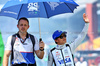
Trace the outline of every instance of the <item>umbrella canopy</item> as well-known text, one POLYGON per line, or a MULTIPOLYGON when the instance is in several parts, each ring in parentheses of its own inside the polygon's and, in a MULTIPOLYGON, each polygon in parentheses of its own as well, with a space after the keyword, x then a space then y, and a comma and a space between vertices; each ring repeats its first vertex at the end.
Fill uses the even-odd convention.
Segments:
MULTIPOLYGON (((66 13, 73 13, 74 9, 78 6, 80 6, 72 0, 9 0, 0 11, 0 16, 5 16, 12 17, 16 19, 20 19, 21 17, 32 18, 37 18, 35 17, 41 18, 39 17, 44 18, 49 18, 55 15, 66 13)), ((40 37, 41 39, 41 34, 40 31, 41 33, 40 28, 40 19, 39 22, 39 28, 40 37)))
POLYGON ((22 17, 31 18, 37 17, 48 18, 53 16, 56 15, 64 13, 73 13, 74 9, 79 5, 77 4, 72 0, 27 0, 29 1, 25 0, 26 1, 22 0, 23 1, 19 0, 12 0, 14 1, 10 0, 12 1, 8 1, 1 10, 0 12, 0 16, 7 16, 12 17, 16 19, 18 19, 22 17), (19 2, 16 2, 17 1, 19 2))
POLYGON ((73 0, 8 0, 8 1, 5 5, 5 7, 8 7, 20 4, 30 3, 35 2, 64 2, 76 4, 75 3, 73 0))

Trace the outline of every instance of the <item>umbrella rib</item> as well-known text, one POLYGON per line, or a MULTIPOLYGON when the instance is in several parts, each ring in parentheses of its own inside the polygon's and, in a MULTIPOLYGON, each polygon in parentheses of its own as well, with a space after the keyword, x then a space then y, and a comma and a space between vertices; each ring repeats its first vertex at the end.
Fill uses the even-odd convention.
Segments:
POLYGON ((65 3, 72 12, 73 14, 73 10, 65 3))
POLYGON ((19 11, 17 19, 19 18, 20 12, 22 8, 23 4, 22 5, 19 11))
POLYGON ((48 15, 47 10, 46 10, 44 2, 43 1, 44 6, 47 16, 47 18, 49 18, 48 15))

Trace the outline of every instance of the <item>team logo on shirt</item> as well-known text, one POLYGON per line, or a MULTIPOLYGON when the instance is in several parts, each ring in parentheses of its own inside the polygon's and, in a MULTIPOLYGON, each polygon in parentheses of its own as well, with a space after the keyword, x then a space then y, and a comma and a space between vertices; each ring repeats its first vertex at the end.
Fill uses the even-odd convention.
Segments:
POLYGON ((30 38, 28 39, 28 43, 31 43, 32 42, 30 38))
POLYGON ((57 59, 60 59, 60 54, 57 50, 56 55, 57 59))
POLYGON ((66 58, 65 61, 62 59, 63 60, 58 60, 59 64, 63 64, 65 63, 63 62, 67 63, 71 62, 71 59, 70 58, 66 58))
POLYGON ((19 41, 18 37, 16 37, 15 46, 19 46, 20 44, 19 45, 19 41))
POLYGON ((57 50, 56 55, 56 56, 60 55, 60 54, 57 50))
POLYGON ((64 52, 67 56, 68 54, 68 52, 66 48, 64 51, 64 52))

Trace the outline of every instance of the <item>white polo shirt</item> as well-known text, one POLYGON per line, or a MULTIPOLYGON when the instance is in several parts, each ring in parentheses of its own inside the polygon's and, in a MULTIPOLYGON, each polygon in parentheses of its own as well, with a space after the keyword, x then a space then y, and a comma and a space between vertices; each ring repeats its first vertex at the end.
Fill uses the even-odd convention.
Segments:
MULTIPOLYGON (((23 63, 30 64, 34 64, 35 63, 35 59, 33 53, 33 45, 31 41, 30 36, 26 38, 25 42, 23 44, 21 41, 21 37, 20 39, 17 35, 16 38, 13 48, 14 59, 12 60, 12 64, 19 64, 23 63)), ((11 43, 12 36, 10 36, 9 38, 8 36, 7 44, 5 46, 5 50, 12 50, 11 43)), ((39 43, 36 37, 34 37, 35 39, 34 51, 39 50, 39 43)))

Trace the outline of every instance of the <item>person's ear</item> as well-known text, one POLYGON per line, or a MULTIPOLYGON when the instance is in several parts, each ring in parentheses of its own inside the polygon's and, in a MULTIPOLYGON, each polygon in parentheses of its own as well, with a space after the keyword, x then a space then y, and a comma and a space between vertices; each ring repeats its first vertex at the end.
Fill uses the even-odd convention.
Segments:
POLYGON ((55 42, 58 42, 57 38, 56 40, 55 38, 55 42))
POLYGON ((18 24, 17 23, 17 28, 19 28, 18 24))
POLYGON ((30 26, 28 24, 28 30, 30 26))
POLYGON ((29 25, 28 28, 30 27, 29 25))

